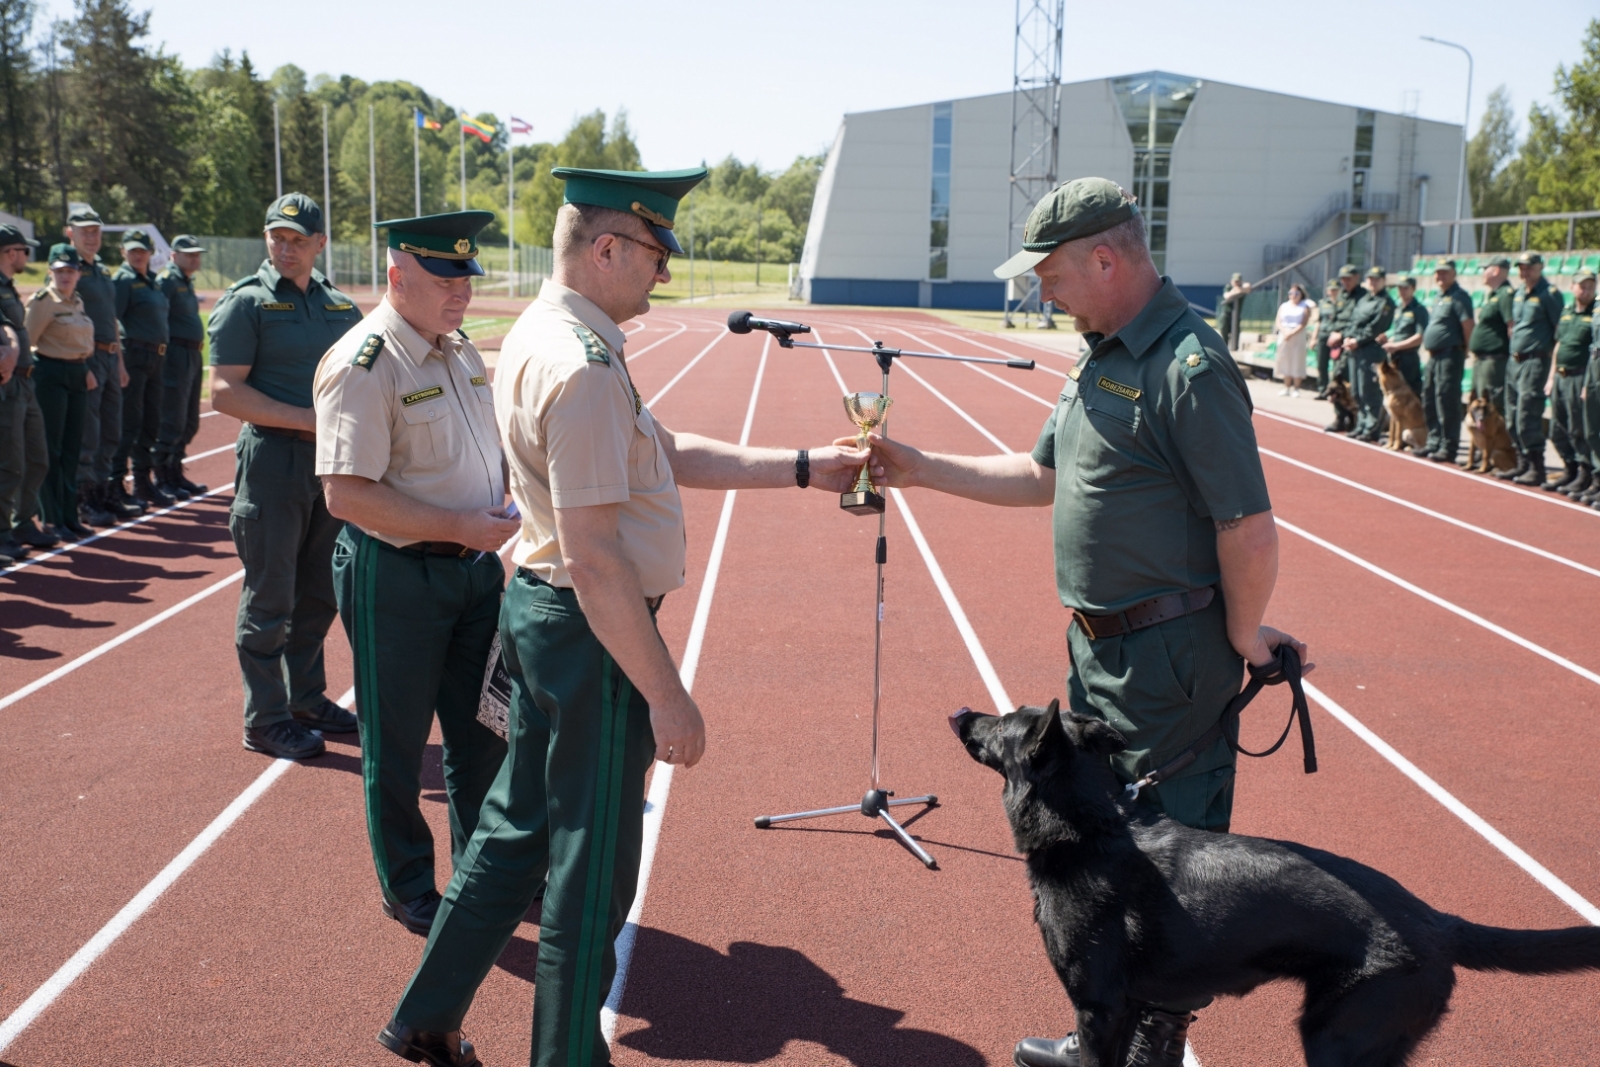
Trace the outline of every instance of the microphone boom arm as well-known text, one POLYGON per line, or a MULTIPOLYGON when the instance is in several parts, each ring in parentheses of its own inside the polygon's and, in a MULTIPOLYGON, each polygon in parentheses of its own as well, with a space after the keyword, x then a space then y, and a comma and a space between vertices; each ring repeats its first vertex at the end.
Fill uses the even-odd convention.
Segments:
POLYGON ((1033 370, 1036 364, 1034 360, 1006 359, 926 352, 885 347, 878 341, 872 347, 800 342, 793 341, 788 335, 775 335, 781 348, 804 348, 835 351, 860 352, 874 355, 881 366, 899 357, 911 357, 950 361, 1001 365, 1016 369, 1033 370))

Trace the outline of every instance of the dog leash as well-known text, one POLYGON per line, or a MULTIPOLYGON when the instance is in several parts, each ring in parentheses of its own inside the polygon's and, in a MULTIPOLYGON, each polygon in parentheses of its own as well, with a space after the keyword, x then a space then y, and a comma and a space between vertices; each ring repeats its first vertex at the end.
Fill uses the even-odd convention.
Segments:
POLYGON ((1302 681, 1302 663, 1296 650, 1287 644, 1281 644, 1273 660, 1262 666, 1247 664, 1249 679, 1244 689, 1230 701, 1216 724, 1174 758, 1138 780, 1125 786, 1124 795, 1129 802, 1136 801, 1143 788, 1161 783, 1190 766, 1219 739, 1224 740, 1232 751, 1256 758, 1271 756, 1284 745, 1297 719, 1300 726, 1305 774, 1317 773, 1317 765, 1313 732, 1302 681), (1226 728, 1230 722, 1237 722, 1241 712, 1264 687, 1285 683, 1289 685, 1293 697, 1289 717, 1282 734, 1272 746, 1261 752, 1252 752, 1241 747, 1229 735, 1226 728))

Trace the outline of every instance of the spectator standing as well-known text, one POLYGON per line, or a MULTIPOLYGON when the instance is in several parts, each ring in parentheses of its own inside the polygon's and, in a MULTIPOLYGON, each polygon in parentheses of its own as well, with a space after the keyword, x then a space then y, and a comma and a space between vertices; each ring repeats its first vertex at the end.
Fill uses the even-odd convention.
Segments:
POLYGON ((1506 362, 1508 357, 1510 326, 1514 293, 1509 281, 1510 260, 1504 256, 1493 258, 1483 270, 1483 279, 1486 296, 1469 340, 1469 349, 1473 357, 1472 396, 1486 396, 1507 419, 1505 391, 1506 362))
POLYGON ((1434 274, 1438 295, 1423 333, 1422 347, 1428 354, 1422 398, 1428 429, 1427 458, 1435 462, 1454 462, 1459 448, 1462 414, 1461 400, 1465 362, 1466 339, 1475 332, 1474 309, 1470 298, 1457 282, 1456 262, 1446 258, 1437 264, 1434 274))
POLYGON ((1546 387, 1550 374, 1556 334, 1564 302, 1562 295, 1542 276, 1543 262, 1539 253, 1523 252, 1516 263, 1522 285, 1514 294, 1505 385, 1507 427, 1520 458, 1512 471, 1495 471, 1494 477, 1529 486, 1542 485, 1546 479, 1544 414, 1546 405, 1546 387))
POLYGON ((1276 363, 1276 374, 1285 384, 1279 395, 1299 397, 1299 384, 1306 374, 1306 356, 1308 344, 1308 333, 1316 307, 1306 298, 1304 288, 1298 284, 1290 285, 1287 299, 1278 308, 1275 320, 1275 332, 1277 336, 1276 363))
POLYGON ((11 333, 0 344, 0 566, 25 556, 31 548, 50 548, 59 540, 34 524, 39 492, 49 467, 42 411, 37 403, 32 353, 25 324, 25 311, 12 279, 30 259, 31 249, 38 246, 16 227, 0 225, 0 319, 11 333))
POLYGON ((1420 398, 1423 392, 1423 372, 1420 353, 1422 337, 1429 323, 1429 313, 1415 298, 1418 283, 1414 276, 1406 276, 1401 279, 1398 286, 1399 302, 1391 327, 1386 336, 1380 339, 1386 358, 1395 364, 1407 384, 1420 398))
POLYGON ((1219 313, 1218 331, 1227 345, 1231 348, 1237 347, 1242 302, 1251 290, 1250 284, 1244 281, 1243 273, 1235 272, 1223 294, 1221 309, 1219 313))
POLYGON ((183 466, 187 447, 198 432, 203 381, 203 356, 204 330, 193 280, 205 250, 194 236, 185 234, 174 237, 172 261, 156 278, 169 305, 169 335, 162 373, 162 409, 155 453, 156 482, 168 493, 182 500, 207 492, 207 486, 186 479, 183 466))
POLYGON ((169 304, 160 284, 149 269, 153 248, 150 237, 140 229, 125 230, 122 241, 123 265, 113 274, 116 314, 122 325, 125 366, 128 374, 123 393, 122 435, 112 463, 112 481, 122 491, 124 476, 131 473, 132 497, 147 511, 176 503, 176 498, 153 483, 152 470, 156 442, 161 420, 162 370, 169 334, 169 304))
MULTIPOLYGON (((1585 387, 1594 339, 1593 321, 1597 276, 1591 271, 1584 271, 1575 278, 1573 307, 1563 313, 1559 321, 1552 393, 1550 439, 1567 468, 1561 478, 1544 484, 1543 489, 1573 496, 1586 492, 1593 479, 1592 454, 1596 446, 1590 435, 1600 430, 1600 418, 1591 430, 1588 420, 1585 387)), ((1594 403, 1600 407, 1600 396, 1594 403)))
POLYGON ((94 352, 88 368, 95 386, 89 390, 83 416, 82 449, 77 471, 81 521, 91 527, 104 527, 143 514, 143 509, 127 492, 120 481, 112 479, 112 460, 121 442, 123 389, 129 378, 122 355, 115 305, 115 289, 109 273, 97 257, 102 243, 101 219, 94 210, 86 207, 70 215, 68 235, 80 258, 80 274, 75 291, 94 325, 94 352))
POLYGON ((326 242, 322 210, 308 195, 290 192, 269 205, 265 222, 268 256, 256 273, 234 283, 219 301, 209 321, 214 409, 243 421, 236 449, 235 497, 230 510, 230 531, 245 571, 234 637, 245 689, 243 747, 279 758, 298 759, 320 755, 326 747, 316 732, 354 732, 356 717, 327 698, 323 640, 337 613, 332 574, 332 553, 341 524, 328 513, 315 469, 316 422, 312 388, 317 365, 327 349, 362 318, 354 303, 313 267, 326 242))
POLYGON ((48 262, 52 282, 29 299, 24 320, 34 351, 37 398, 44 418, 48 470, 41 488, 40 505, 49 532, 63 540, 78 541, 94 532, 79 521, 76 485, 87 401, 98 385, 90 359, 95 355, 94 326, 76 289, 84 263, 75 246, 63 243, 53 246, 48 262))
POLYGON ((1330 279, 1326 282, 1324 297, 1318 303, 1313 327, 1318 387, 1316 399, 1321 400, 1326 399, 1331 380, 1330 376, 1332 355, 1329 348, 1329 335, 1332 330, 1337 298, 1340 288, 1337 279, 1330 279))

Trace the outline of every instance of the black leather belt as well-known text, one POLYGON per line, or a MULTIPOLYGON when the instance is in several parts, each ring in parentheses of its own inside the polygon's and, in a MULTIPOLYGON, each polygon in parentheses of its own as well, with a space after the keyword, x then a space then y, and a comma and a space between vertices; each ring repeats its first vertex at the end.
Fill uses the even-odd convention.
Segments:
POLYGON ((1146 600, 1118 613, 1094 616, 1073 608, 1073 620, 1091 640, 1125 635, 1202 610, 1210 604, 1216 595, 1213 587, 1206 587, 1188 592, 1160 596, 1146 600))
POLYGON ((1555 373, 1561 377, 1566 377, 1581 376, 1585 374, 1586 367, 1570 367, 1558 365, 1555 369, 1555 373))
POLYGON ((172 338, 167 347, 174 347, 183 348, 192 351, 199 351, 202 347, 202 341, 177 338, 172 338))
POLYGON ((111 353, 117 351, 117 342, 110 342, 94 341, 95 349, 102 352, 111 353))
POLYGON ((65 359, 49 356, 37 351, 33 353, 35 360, 39 360, 70 365, 81 365, 87 362, 87 356, 83 359, 65 359))
POLYGON ((314 443, 317 439, 314 432, 295 429, 265 426, 251 423, 248 425, 258 432, 266 435, 286 437, 301 441, 314 443))
MULTIPOLYGON (((553 588, 561 588, 552 585, 527 568, 523 567, 517 567, 518 574, 539 585, 544 585, 553 588)), ((666 593, 657 596, 644 598, 646 606, 653 614, 657 612, 664 601, 666 593)))
POLYGON ((424 554, 450 556, 458 558, 465 558, 475 550, 459 543, 447 541, 427 541, 413 543, 403 547, 419 551, 424 554))
POLYGON ((133 350, 153 352, 159 356, 164 355, 167 349, 167 344, 158 344, 129 339, 126 344, 128 349, 133 350))

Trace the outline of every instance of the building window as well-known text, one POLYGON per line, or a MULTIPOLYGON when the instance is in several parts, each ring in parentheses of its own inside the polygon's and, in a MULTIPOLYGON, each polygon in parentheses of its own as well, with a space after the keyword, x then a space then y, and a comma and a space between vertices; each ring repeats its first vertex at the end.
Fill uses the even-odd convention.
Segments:
POLYGON ((1156 71, 1145 74, 1114 79, 1112 83, 1134 147, 1133 191, 1145 219, 1151 256, 1158 271, 1165 274, 1170 196, 1171 150, 1193 100, 1202 82, 1156 71))
POLYGON ((952 126, 952 103, 944 102, 933 106, 930 227, 928 278, 934 280, 946 279, 948 275, 948 252, 952 126))
POLYGON ((1359 209, 1365 206, 1366 185, 1368 174, 1372 166, 1372 155, 1374 138, 1375 114, 1372 110, 1358 109, 1356 130, 1352 161, 1352 207, 1359 209))

